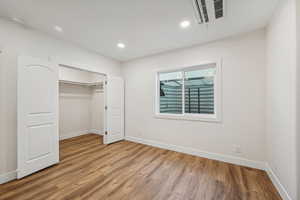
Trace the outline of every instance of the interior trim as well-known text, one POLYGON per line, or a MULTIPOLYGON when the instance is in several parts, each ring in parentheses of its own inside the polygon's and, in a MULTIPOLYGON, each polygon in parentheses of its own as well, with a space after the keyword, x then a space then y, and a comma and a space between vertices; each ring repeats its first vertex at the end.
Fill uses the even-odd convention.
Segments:
POLYGON ((209 152, 199 150, 194 148, 186 147, 170 144, 168 144, 152 140, 148 140, 140 138, 130 136, 126 136, 126 140, 134 142, 152 146, 165 149, 197 156, 220 161, 238 165, 249 167, 257 169, 264 170, 266 169, 266 163, 262 161, 258 161, 250 160, 244 158, 227 155, 209 152))
POLYGON ((279 179, 276 175, 271 166, 267 163, 266 166, 266 170, 265 170, 270 178, 272 182, 276 188, 283 200, 292 200, 292 199, 288 193, 286 189, 281 183, 279 179))
POLYGON ((15 171, 17 170, 6 173, 0 175, 0 184, 3 184, 16 179, 17 177, 17 171, 15 171))

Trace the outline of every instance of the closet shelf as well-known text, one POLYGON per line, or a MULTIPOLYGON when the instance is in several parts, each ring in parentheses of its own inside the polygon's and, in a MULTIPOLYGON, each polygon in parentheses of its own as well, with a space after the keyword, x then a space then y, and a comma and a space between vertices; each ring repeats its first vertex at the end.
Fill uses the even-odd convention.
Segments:
POLYGON ((69 84, 79 85, 86 86, 100 86, 104 83, 100 82, 94 82, 90 83, 86 82, 81 82, 66 80, 59 80, 60 83, 69 84))

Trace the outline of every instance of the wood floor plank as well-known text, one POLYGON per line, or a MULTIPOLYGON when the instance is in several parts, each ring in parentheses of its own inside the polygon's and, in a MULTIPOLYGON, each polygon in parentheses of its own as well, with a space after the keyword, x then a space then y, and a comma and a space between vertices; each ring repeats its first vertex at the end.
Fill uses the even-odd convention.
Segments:
POLYGON ((280 196, 264 171, 249 168, 193 156, 171 151, 126 141, 124 141, 109 145, 103 145, 101 136, 93 134, 90 134, 60 141, 60 163, 56 165, 43 170, 25 178, 0 185, 0 200, 84 200, 162 200, 281 200, 280 196))

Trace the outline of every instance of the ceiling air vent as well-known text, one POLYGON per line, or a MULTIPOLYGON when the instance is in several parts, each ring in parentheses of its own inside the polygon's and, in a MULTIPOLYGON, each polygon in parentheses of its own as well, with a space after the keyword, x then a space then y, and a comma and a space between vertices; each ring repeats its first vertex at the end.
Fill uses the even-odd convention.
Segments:
POLYGON ((196 18, 199 24, 208 23, 209 23, 218 19, 220 19, 224 17, 224 1, 226 0, 192 0, 194 9, 195 11, 196 18))

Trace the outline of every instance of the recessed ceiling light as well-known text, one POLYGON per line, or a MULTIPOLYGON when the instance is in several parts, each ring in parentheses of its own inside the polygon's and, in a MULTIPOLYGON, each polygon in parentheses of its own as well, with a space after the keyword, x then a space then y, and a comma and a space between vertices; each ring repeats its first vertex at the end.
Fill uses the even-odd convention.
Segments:
POLYGON ((59 26, 54 26, 54 29, 58 32, 63 32, 63 29, 59 26))
POLYGON ((181 28, 188 28, 190 25, 191 24, 190 21, 186 20, 185 20, 181 22, 180 25, 181 28))
POLYGON ((120 42, 120 43, 117 44, 117 47, 123 49, 127 46, 125 44, 120 42))
POLYGON ((22 19, 15 17, 13 17, 12 20, 18 23, 23 24, 24 24, 24 21, 22 19))

